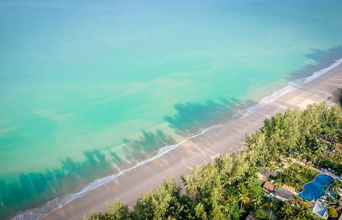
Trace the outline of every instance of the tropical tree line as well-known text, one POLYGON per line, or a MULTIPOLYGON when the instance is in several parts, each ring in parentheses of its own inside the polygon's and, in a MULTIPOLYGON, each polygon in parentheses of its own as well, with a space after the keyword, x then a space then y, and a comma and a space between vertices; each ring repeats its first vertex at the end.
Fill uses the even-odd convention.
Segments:
MULTIPOLYGON (((135 219, 166 219, 171 220, 175 219, 224 220, 233 220, 244 219, 249 213, 260 219, 272 219, 275 213, 282 219, 318 219, 311 212, 305 201, 297 196, 289 203, 267 198, 263 195, 262 187, 258 179, 257 174, 261 168, 269 167, 281 158, 296 157, 304 160, 310 161, 317 166, 323 166, 324 160, 329 160, 325 157, 339 158, 341 154, 334 148, 339 138, 342 119, 341 109, 334 107, 329 108, 324 104, 314 104, 308 106, 306 110, 302 111, 298 109, 288 110, 283 114, 277 114, 271 118, 264 121, 264 125, 261 129, 246 137, 245 150, 234 154, 220 156, 207 165, 194 167, 189 175, 182 177, 181 183, 176 183, 174 179, 164 181, 163 185, 143 195, 136 204, 132 212, 118 200, 112 205, 108 205, 107 210, 103 212, 92 211, 88 219, 85 215, 84 219, 98 220, 135 219), (265 209, 270 210, 269 215, 265 213, 265 209)), ((340 166, 341 158, 336 163, 340 166)))

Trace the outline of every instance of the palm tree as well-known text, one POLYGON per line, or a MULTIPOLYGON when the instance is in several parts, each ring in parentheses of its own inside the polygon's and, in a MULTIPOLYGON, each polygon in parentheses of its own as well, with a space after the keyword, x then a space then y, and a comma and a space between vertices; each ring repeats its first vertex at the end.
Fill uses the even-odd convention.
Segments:
POLYGON ((274 172, 272 171, 276 168, 275 167, 272 163, 270 163, 267 168, 268 172, 268 176, 270 176, 271 172, 274 172))
POLYGON ((302 151, 302 158, 305 158, 306 160, 310 160, 312 156, 311 149, 309 148, 304 148, 302 151))
POLYGON ((277 189, 281 188, 282 184, 282 182, 278 181, 274 183, 275 188, 277 189))
POLYGON ((270 168, 270 169, 272 173, 276 171, 277 171, 278 167, 274 165, 273 164, 270 168))
POLYGON ((326 185, 323 187, 324 191, 325 195, 326 195, 330 187, 330 185, 326 185))
POLYGON ((242 182, 240 182, 237 186, 238 191, 240 192, 245 191, 246 187, 244 183, 242 182))
POLYGON ((311 161, 308 161, 306 165, 307 165, 305 171, 305 175, 307 175, 307 171, 310 170, 312 163, 311 161))
POLYGON ((268 206, 270 209, 270 213, 269 220, 271 219, 272 215, 273 209, 276 209, 277 208, 277 204, 275 200, 273 198, 270 203, 269 202, 268 206))
POLYGON ((338 194, 338 189, 341 188, 341 184, 342 186, 341 182, 339 182, 335 180, 333 181, 329 184, 329 187, 332 189, 330 190, 336 194, 338 194))
POLYGON ((283 173, 284 169, 285 166, 283 162, 282 162, 278 164, 279 168, 279 172, 278 172, 280 179, 282 174, 283 173))
POLYGON ((258 195, 254 197, 253 200, 252 200, 255 206, 255 211, 257 209, 257 205, 259 207, 262 203, 263 197, 260 195, 258 195))
POLYGON ((250 202, 250 198, 248 194, 249 193, 247 193, 243 191, 241 191, 238 196, 238 199, 241 203, 240 209, 242 213, 243 209, 243 206, 248 203, 250 202))
POLYGON ((335 200, 334 197, 330 196, 328 198, 328 204, 333 204, 335 200))
POLYGON ((303 207, 302 206, 304 202, 302 198, 296 195, 291 199, 291 203, 299 207, 303 207))
POLYGON ((342 161, 342 152, 338 151, 339 152, 335 151, 334 159, 339 163, 341 163, 342 161))
POLYGON ((299 213, 299 219, 306 219, 306 217, 311 215, 312 212, 310 208, 306 205, 306 204, 302 206, 301 209, 299 213))
POLYGON ((292 215, 293 213, 292 207, 287 203, 286 202, 282 208, 281 206, 281 210, 284 215, 284 220, 287 218, 285 217, 292 215))
POLYGON ((318 168, 319 166, 319 162, 320 164, 321 159, 325 158, 324 157, 325 150, 323 146, 321 145, 315 152, 315 153, 317 156, 318 161, 316 165, 317 165, 318 168))

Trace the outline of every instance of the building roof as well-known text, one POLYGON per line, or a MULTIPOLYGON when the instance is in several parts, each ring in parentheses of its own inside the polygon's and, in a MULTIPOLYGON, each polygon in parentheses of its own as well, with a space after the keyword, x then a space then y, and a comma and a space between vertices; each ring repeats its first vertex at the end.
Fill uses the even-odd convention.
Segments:
POLYGON ((323 218, 327 212, 327 208, 324 206, 318 203, 315 203, 315 204, 312 210, 313 214, 317 215, 323 218))
POLYGON ((246 219, 247 220, 260 220, 256 218, 251 215, 248 215, 246 219))
POLYGON ((285 184, 281 187, 284 189, 292 193, 296 191, 295 190, 294 188, 289 186, 285 184))
POLYGON ((312 202, 307 201, 306 203, 309 208, 312 208, 314 205, 314 203, 312 202))
POLYGON ((265 183, 263 187, 264 189, 270 192, 273 192, 275 188, 274 186, 275 185, 270 182, 269 181, 265 182, 265 183))
POLYGON ((294 194, 289 191, 286 190, 282 188, 281 189, 277 189, 276 191, 276 195, 282 197, 282 198, 290 200, 290 199, 294 197, 294 194))

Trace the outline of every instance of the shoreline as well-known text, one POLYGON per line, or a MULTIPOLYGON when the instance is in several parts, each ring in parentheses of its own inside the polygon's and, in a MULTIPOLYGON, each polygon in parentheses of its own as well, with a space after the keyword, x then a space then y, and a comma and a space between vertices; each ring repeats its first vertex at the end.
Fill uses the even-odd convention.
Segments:
POLYGON ((55 199, 40 207, 25 211, 11 218, 16 219, 81 219, 84 214, 88 214, 92 207, 102 211, 105 207, 105 202, 112 203, 117 197, 132 208, 136 201, 142 194, 160 185, 163 179, 173 176, 179 181, 181 174, 186 174, 195 165, 202 165, 207 163, 218 155, 240 151, 245 138, 246 133, 250 133, 262 126, 264 118, 292 107, 298 106, 302 108, 311 103, 327 100, 324 93, 322 97, 317 97, 313 100, 307 97, 303 100, 291 101, 294 97, 284 97, 294 93, 305 92, 309 94, 313 91, 307 91, 320 85, 319 80, 327 81, 333 76, 338 75, 339 80, 337 85, 323 89, 323 92, 333 93, 332 88, 338 89, 342 81, 342 58, 329 67, 316 72, 308 77, 295 80, 289 82, 288 86, 276 91, 269 96, 264 98, 257 104, 234 114, 237 118, 225 123, 208 127, 177 144, 166 146, 158 150, 158 154, 150 158, 139 162, 135 165, 118 173, 96 180, 83 188, 69 201, 65 196, 55 199), (43 214, 39 216, 29 212, 41 209, 54 203, 58 207, 48 214, 43 214), (235 134, 236 140, 232 135, 226 136, 227 133, 231 134, 230 130, 235 130, 235 134), (250 118, 253 122, 252 125, 243 126, 250 118), (275 109, 269 109, 272 105, 275 109), (233 128, 235 123, 237 129, 233 128), (188 154, 188 158, 183 156, 188 154), (224 146, 230 146, 226 149, 224 146))

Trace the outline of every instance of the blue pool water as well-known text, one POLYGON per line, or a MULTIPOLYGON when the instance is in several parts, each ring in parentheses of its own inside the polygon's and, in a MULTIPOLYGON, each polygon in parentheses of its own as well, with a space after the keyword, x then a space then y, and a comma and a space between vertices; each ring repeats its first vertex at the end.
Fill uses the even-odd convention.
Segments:
POLYGON ((299 196, 309 201, 315 200, 315 201, 319 198, 324 195, 324 186, 329 185, 334 179, 331 177, 327 175, 323 174, 318 174, 314 180, 314 181, 308 183, 304 185, 304 188, 303 192, 300 193, 299 196))

